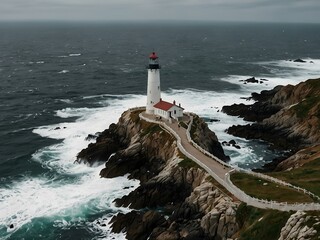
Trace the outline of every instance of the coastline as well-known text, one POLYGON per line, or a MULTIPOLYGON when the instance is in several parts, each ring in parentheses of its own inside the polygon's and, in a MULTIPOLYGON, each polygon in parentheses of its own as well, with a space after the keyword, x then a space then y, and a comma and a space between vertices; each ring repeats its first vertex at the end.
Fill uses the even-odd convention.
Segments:
MULTIPOLYGON (((119 137, 126 136, 122 141, 126 141, 130 140, 130 144, 125 150, 118 152, 110 157, 106 164, 106 168, 100 172, 103 177, 113 177, 128 173, 130 178, 139 178, 142 184, 127 196, 115 201, 118 206, 129 207, 135 209, 143 209, 147 208, 152 210, 147 212, 142 211, 131 212, 127 214, 119 214, 113 217, 111 221, 113 231, 118 234, 123 228, 127 229, 127 235, 128 239, 143 239, 146 234, 154 237, 150 239, 155 239, 173 234, 175 239, 179 239, 179 234, 175 231, 184 229, 186 236, 192 233, 185 229, 186 225, 180 223, 173 229, 165 227, 160 230, 158 225, 165 226, 169 226, 175 218, 171 211, 175 208, 174 212, 181 208, 180 204, 191 194, 190 186, 179 183, 176 187, 177 180, 168 180, 172 178, 184 179, 183 175, 189 175, 189 173, 185 173, 180 177, 181 172, 175 170, 181 161, 181 156, 176 160, 173 158, 174 163, 165 163, 166 159, 172 159, 167 153, 177 153, 177 150, 160 148, 162 139, 171 139, 163 136, 157 141, 157 145, 153 146, 154 150, 145 150, 149 155, 152 160, 152 163, 145 158, 142 149, 152 147, 152 142, 146 142, 139 140, 151 134, 153 138, 158 139, 158 134, 165 133, 157 125, 142 123, 136 113, 130 111, 124 113, 120 119, 118 126, 112 125, 108 128, 112 131, 117 130, 119 137), (158 208, 163 205, 165 213, 169 216, 169 223, 165 223, 166 221, 157 210, 153 210, 156 206, 158 208), (144 227, 136 229, 135 225, 128 224, 127 221, 132 222, 140 222, 144 227), (172 198, 172 192, 180 192, 184 194, 177 198, 172 198), (172 207, 168 207, 167 202, 171 200, 172 207), (140 124, 143 128, 139 130, 140 124), (157 154, 163 157, 158 158, 157 154), (136 169, 140 169, 137 173, 136 169), (152 229, 146 230, 151 227, 152 229)), ((204 236, 204 225, 196 227, 196 236, 204 236)), ((227 232, 230 238, 238 229, 237 225, 232 225, 231 232, 227 232)), ((193 171, 197 168, 201 173, 201 169, 192 165, 187 168, 193 171)), ((198 186, 193 184, 194 180, 193 178, 189 180, 192 184, 193 192, 198 186)), ((232 212, 232 218, 234 218, 237 207, 234 206, 232 212)), ((175 144, 166 142, 163 146, 174 146, 175 144)), ((184 206, 180 211, 185 212, 190 206, 188 207, 184 206)), ((201 209, 204 203, 195 204, 201 209)), ((107 134, 107 138, 114 138, 112 134, 107 134)), ((202 181, 203 185, 209 183, 208 180, 202 181)), ((280 209, 285 210, 287 206, 283 205, 280 209)), ((191 219, 188 216, 186 220, 189 224, 191 219)), ((237 220, 233 219, 230 223, 235 224, 237 220)), ((194 213, 198 212, 192 206, 194 213)), ((216 236, 211 232, 209 236, 216 236)), ((81 154, 78 156, 85 157, 85 155, 81 154)), ((188 180, 184 180, 181 182, 188 182, 188 180)), ((98 140, 97 145, 102 140, 98 140)), ((218 231, 218 236, 222 233, 218 231)))

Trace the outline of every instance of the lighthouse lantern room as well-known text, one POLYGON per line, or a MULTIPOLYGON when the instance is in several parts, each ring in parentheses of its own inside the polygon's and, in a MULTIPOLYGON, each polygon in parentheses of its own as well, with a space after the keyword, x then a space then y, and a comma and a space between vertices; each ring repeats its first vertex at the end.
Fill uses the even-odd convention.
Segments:
POLYGON ((160 66, 158 61, 158 57, 154 51, 149 57, 148 74, 147 96, 147 98, 146 112, 149 114, 154 114, 154 108, 153 106, 160 101, 161 96, 160 83, 160 66))

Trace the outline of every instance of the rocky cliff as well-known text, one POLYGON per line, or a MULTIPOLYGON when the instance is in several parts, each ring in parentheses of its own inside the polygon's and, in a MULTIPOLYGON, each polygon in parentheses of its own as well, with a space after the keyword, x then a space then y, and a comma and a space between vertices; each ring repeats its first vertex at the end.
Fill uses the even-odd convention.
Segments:
POLYGON ((294 86, 290 85, 281 87, 281 85, 270 91, 263 91, 259 94, 255 93, 251 97, 258 101, 252 105, 235 105, 223 107, 223 111, 229 114, 243 117, 249 121, 254 121, 256 122, 245 126, 233 126, 228 129, 228 133, 249 139, 261 139, 272 143, 271 147, 288 151, 290 155, 306 147, 320 144, 320 79, 311 79, 294 86))
MULTIPOLYGON (((114 200, 117 206, 128 207, 132 210, 128 213, 119 213, 111 219, 112 231, 116 233, 125 232, 128 239, 174 239, 252 239, 252 235, 256 239, 281 239, 302 239, 301 236, 312 237, 317 236, 319 217, 308 214, 297 215, 270 210, 261 210, 241 204, 199 166, 185 156, 178 150, 175 137, 157 125, 140 120, 138 111, 125 111, 117 124, 111 124, 110 128, 99 134, 97 140, 79 153, 77 162, 91 165, 98 161, 105 161, 105 168, 100 172, 101 177, 111 178, 128 174, 129 178, 140 179, 140 186, 124 197, 114 200)), ((192 129, 192 135, 197 142, 202 143, 202 147, 211 152, 218 153, 222 158, 226 158, 216 136, 208 128, 204 121, 197 116, 193 116, 197 119, 192 129)))
POLYGON ((319 228, 319 217, 306 214, 305 212, 299 211, 290 216, 290 217, 285 225, 281 230, 279 240, 298 240, 303 239, 305 240, 318 239, 318 233, 316 229, 314 228, 319 228))
MULTIPOLYGON (((114 232, 126 231, 127 239, 225 239, 230 238, 239 230, 236 218, 236 212, 238 203, 233 200, 222 187, 211 178, 204 170, 187 158, 178 150, 175 138, 165 130, 154 124, 140 120, 138 111, 125 111, 117 124, 113 124, 98 137, 96 143, 90 145, 79 153, 77 161, 92 164, 96 161, 106 161, 105 168, 101 171, 100 176, 109 178, 129 174, 129 178, 139 179, 141 183, 139 187, 123 198, 114 200, 117 206, 130 207, 132 211, 126 214, 119 213, 112 220, 112 228, 114 232)), ((198 118, 192 132, 200 139, 207 135, 203 147, 222 158, 227 159, 223 152, 222 148, 215 135, 208 128, 204 121, 198 118)))

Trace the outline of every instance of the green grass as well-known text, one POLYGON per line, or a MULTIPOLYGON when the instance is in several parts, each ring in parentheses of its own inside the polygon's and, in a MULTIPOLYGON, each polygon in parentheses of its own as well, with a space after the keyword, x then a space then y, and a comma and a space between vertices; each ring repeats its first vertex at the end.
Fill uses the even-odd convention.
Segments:
POLYGON ((318 158, 296 169, 290 170, 292 171, 278 172, 268 174, 279 179, 281 179, 294 185, 297 186, 304 188, 318 196, 320 196, 320 158, 318 158))
MULTIPOLYGON (((292 107, 292 110, 296 113, 297 117, 301 119, 305 119, 309 115, 309 111, 317 104, 320 102, 320 79, 311 79, 305 82, 307 87, 308 85, 309 91, 304 101, 303 101, 296 105, 292 107)), ((320 117, 320 110, 319 108, 316 115, 319 119, 320 117)))
POLYGON ((265 240, 278 239, 280 235, 281 229, 286 223, 290 215, 290 212, 282 212, 274 210, 268 210, 260 209, 249 206, 248 207, 245 203, 241 203, 237 210, 236 214, 236 218, 241 230, 238 237, 239 240, 250 240, 254 239, 265 240))
POLYGON ((183 160, 178 163, 179 168, 180 167, 189 169, 192 168, 202 169, 203 168, 189 158, 185 157, 184 156, 183 160))
MULTIPOLYGON (((312 95, 308 97, 303 101, 296 105, 292 107, 293 111, 296 113, 297 117, 301 119, 305 119, 309 114, 309 112, 314 106, 320 102, 320 96, 312 96, 312 95)), ((316 116, 319 118, 320 118, 320 111, 318 111, 316 116)))
POLYGON ((261 199, 270 200, 281 202, 295 203, 308 202, 313 202, 312 198, 307 195, 300 192, 294 190, 288 187, 276 184, 245 173, 240 173, 236 172, 230 176, 233 183, 247 194, 253 197, 261 199), (268 185, 264 185, 265 182, 268 185))
POLYGON ((178 156, 180 157, 178 158, 184 159, 178 163, 178 166, 184 168, 189 169, 191 168, 204 169, 192 160, 186 156, 179 150, 178 156))
POLYGON ((320 78, 318 79, 310 79, 307 81, 307 85, 308 83, 312 88, 313 90, 318 91, 319 91, 320 87, 320 78))
POLYGON ((150 124, 150 126, 146 128, 145 127, 142 135, 142 136, 149 135, 147 134, 152 135, 154 133, 158 132, 163 131, 159 125, 157 124, 150 124))

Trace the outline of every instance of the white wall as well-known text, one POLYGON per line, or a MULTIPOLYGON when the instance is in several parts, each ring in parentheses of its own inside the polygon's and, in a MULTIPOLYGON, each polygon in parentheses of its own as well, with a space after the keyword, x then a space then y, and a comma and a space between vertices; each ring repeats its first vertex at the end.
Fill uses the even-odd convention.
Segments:
POLYGON ((169 119, 169 113, 163 110, 156 108, 155 109, 155 115, 162 117, 166 119, 169 119))
POLYGON ((154 109, 153 106, 160 101, 161 96, 160 83, 160 70, 158 69, 148 69, 148 77, 147 96, 147 100, 146 111, 148 114, 152 114, 154 113, 154 109))
POLYGON ((174 106, 170 108, 169 111, 171 111, 171 115, 173 118, 178 120, 179 117, 183 117, 183 109, 182 109, 177 106, 174 106))
POLYGON ((155 108, 154 113, 156 115, 162 117, 166 119, 170 119, 170 113, 168 112, 171 112, 171 117, 177 120, 178 120, 179 117, 183 117, 183 109, 180 108, 176 106, 171 107, 168 111, 166 111, 162 110, 157 108, 155 108))

